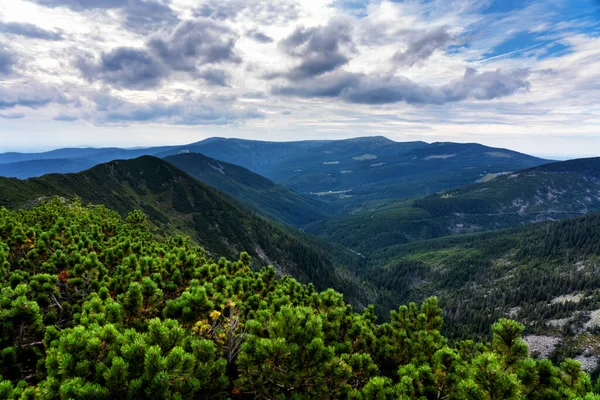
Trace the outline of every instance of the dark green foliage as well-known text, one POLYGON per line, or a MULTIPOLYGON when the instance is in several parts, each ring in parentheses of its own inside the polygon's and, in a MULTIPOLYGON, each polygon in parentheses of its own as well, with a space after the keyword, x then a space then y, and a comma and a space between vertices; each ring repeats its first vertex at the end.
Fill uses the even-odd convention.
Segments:
POLYGON ((11 212, 0 208, 0 289, 2 293, 0 305, 0 399, 156 399, 220 398, 313 399, 337 398, 358 399, 577 399, 596 400, 589 376, 582 372, 578 363, 568 359, 557 367, 549 361, 530 359, 522 337, 524 326, 503 318, 492 325, 492 343, 459 342, 453 348, 440 332, 444 318, 435 297, 427 299, 418 307, 414 302, 391 313, 391 321, 377 326, 373 306, 358 314, 332 289, 318 293, 312 284, 304 285, 289 277, 277 278, 273 268, 251 271, 251 258, 245 252, 236 262, 208 258, 205 252, 182 236, 154 239, 140 212, 131 213, 124 219, 108 209, 55 199, 25 211, 11 212))
POLYGON ((438 217, 447 216, 458 213, 481 214, 490 213, 494 211, 492 207, 485 201, 481 199, 467 199, 453 197, 447 198, 442 198, 439 196, 431 196, 413 201, 413 207, 425 209, 431 217, 438 217))
MULTIPOLYGON (((511 316, 527 323, 529 332, 548 333, 565 337, 571 332, 582 332, 585 321, 577 321, 591 311, 596 310, 600 292, 600 279, 597 273, 597 264, 600 257, 600 214, 591 214, 587 216, 559 222, 539 224, 507 230, 449 237, 390 247, 375 253, 372 257, 373 266, 362 272, 363 276, 388 295, 381 296, 378 310, 384 310, 409 301, 421 301, 434 294, 438 296, 445 311, 445 333, 453 338, 488 337, 490 324, 502 317, 511 316), (577 293, 583 298, 578 302, 557 302, 552 299, 577 293), (548 325, 548 321, 565 318, 570 321, 562 330, 548 325)), ((565 352, 562 358, 578 354, 565 352)), ((565 342, 563 348, 569 348, 565 342)))

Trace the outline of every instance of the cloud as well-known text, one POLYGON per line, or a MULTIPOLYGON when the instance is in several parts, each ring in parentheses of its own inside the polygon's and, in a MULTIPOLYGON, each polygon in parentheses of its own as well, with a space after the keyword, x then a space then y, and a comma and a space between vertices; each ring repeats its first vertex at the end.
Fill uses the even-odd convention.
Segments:
POLYGON ((53 116, 53 120, 58 121, 68 122, 72 122, 77 120, 79 119, 78 117, 66 114, 59 114, 54 117, 53 116))
POLYGON ((296 83, 292 85, 275 85, 272 89, 272 93, 277 95, 292 96, 305 98, 322 97, 336 97, 341 96, 342 92, 348 89, 359 85, 362 75, 341 71, 334 72, 318 76, 312 79, 296 83))
POLYGON ((520 90, 528 90, 530 85, 527 80, 529 72, 523 69, 508 71, 497 70, 480 73, 471 68, 467 68, 462 78, 440 86, 431 86, 417 83, 405 77, 390 75, 368 75, 343 72, 329 74, 295 85, 274 87, 273 92, 281 95, 305 97, 337 97, 349 103, 380 105, 401 102, 417 105, 422 104, 442 104, 470 99, 483 100, 489 100, 510 95, 520 90))
POLYGON ((65 7, 77 11, 89 10, 98 9, 104 9, 119 8, 124 4, 124 0, 30 0, 36 3, 41 5, 54 8, 57 7, 65 7))
POLYGON ((25 114, 23 113, 10 113, 6 114, 4 113, 0 113, 0 118, 9 119, 21 119, 25 117, 25 114))
POLYGON ((241 2, 223 1, 207 1, 194 11, 194 15, 197 17, 201 17, 210 18, 218 20, 222 20, 231 19, 236 17, 243 7, 243 5, 241 2))
POLYGON ((509 71, 498 70, 479 73, 474 68, 467 68, 462 79, 447 86, 451 93, 448 97, 449 101, 456 101, 468 98, 473 98, 479 100, 489 100, 510 95, 522 89, 528 90, 531 87, 528 81, 529 73, 528 69, 520 69, 509 71))
POLYGON ((350 33, 350 26, 345 20, 332 20, 325 26, 307 28, 299 27, 292 34, 280 42, 280 47, 289 55, 301 60, 300 64, 283 75, 291 80, 299 80, 314 77, 334 70, 347 63, 349 59, 346 54, 355 50, 350 33))
POLYGON ((397 52, 393 57, 393 61, 399 64, 407 66, 411 66, 424 61, 430 57, 435 51, 444 47, 450 43, 453 38, 448 31, 448 27, 444 26, 432 29, 413 31, 407 36, 409 41, 406 50, 397 52))
POLYGON ((169 5, 170 0, 29 0, 41 5, 54 8, 61 7, 65 7, 78 12, 97 10, 106 10, 117 9, 122 11, 124 19, 124 27, 139 33, 149 33, 166 26, 176 24, 179 20, 176 14, 169 5))
POLYGON ((11 22, 0 22, 0 32, 5 34, 16 35, 34 39, 50 40, 53 41, 62 40, 62 36, 60 33, 46 30, 39 27, 35 25, 27 23, 11 22))
POLYGON ((230 75, 227 71, 215 67, 201 68, 207 66, 226 63, 240 63, 241 61, 234 48, 237 36, 227 28, 210 20, 196 19, 181 23, 171 32, 162 37, 157 34, 149 39, 146 48, 118 47, 102 54, 97 58, 90 54, 82 54, 77 57, 75 64, 84 78, 90 81, 100 81, 119 88, 138 90, 147 90, 159 87, 175 71, 190 73, 193 78, 200 78, 211 85, 228 86, 230 75))
POLYGON ((176 102, 157 101, 145 103, 135 103, 112 96, 100 95, 96 97, 96 109, 94 114, 90 117, 98 124, 118 124, 138 122, 152 123, 164 123, 176 125, 225 125, 249 119, 264 118, 264 114, 256 108, 234 106, 228 99, 221 100, 217 98, 203 97, 192 98, 176 102))
POLYGON ((144 49, 125 47, 119 47, 101 55, 99 60, 89 55, 79 56, 75 64, 81 72, 84 78, 90 81, 94 81, 98 80, 112 85, 129 89, 142 90, 154 88, 159 86, 168 73, 166 69, 162 64, 158 62, 144 49))
POLYGON ((0 76, 7 75, 11 74, 13 70, 13 66, 16 62, 16 57, 7 48, 0 44, 0 76))
POLYGON ((68 98, 55 88, 51 87, 35 82, 20 82, 12 85, 0 85, 0 110, 8 109, 20 106, 35 109, 45 106, 53 102, 62 103, 66 103, 68 98))
POLYGON ((220 69, 208 68, 208 69, 198 72, 197 75, 208 83, 212 85, 219 86, 229 86, 229 82, 231 77, 228 72, 220 69))
POLYGON ((170 6, 164 2, 149 0, 130 0, 124 10, 125 14, 125 27, 137 32, 145 34, 154 32, 163 27, 176 25, 180 20, 176 13, 172 10, 170 6))
POLYGON ((301 10, 299 2, 295 0, 281 0, 275 1, 253 0, 206 0, 200 7, 195 10, 194 15, 198 17, 210 18, 216 20, 235 20, 241 17, 245 17, 249 20, 260 25, 271 25, 281 23, 288 23, 299 18, 301 10))
POLYGON ((195 72, 199 64, 203 65, 220 63, 224 62, 237 63, 242 62, 234 49, 237 36, 227 28, 210 20, 200 18, 195 20, 181 22, 171 34, 166 37, 157 36, 149 40, 148 45, 151 51, 172 69, 180 71, 195 72))
POLYGON ((267 35, 255 29, 254 29, 247 32, 247 36, 252 39, 259 42, 264 43, 271 43, 275 40, 274 39, 267 35))

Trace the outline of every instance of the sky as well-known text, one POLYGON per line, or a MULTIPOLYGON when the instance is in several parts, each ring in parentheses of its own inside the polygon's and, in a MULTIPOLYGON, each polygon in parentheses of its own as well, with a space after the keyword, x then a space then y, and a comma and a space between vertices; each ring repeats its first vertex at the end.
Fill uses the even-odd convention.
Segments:
POLYGON ((190 143, 214 136, 283 141, 310 139, 330 139, 382 135, 397 141, 440 141, 473 142, 556 158, 600 156, 600 1, 596 0, 371 0, 0 0, 0 151, 39 151, 68 146, 115 146, 124 147, 190 143))

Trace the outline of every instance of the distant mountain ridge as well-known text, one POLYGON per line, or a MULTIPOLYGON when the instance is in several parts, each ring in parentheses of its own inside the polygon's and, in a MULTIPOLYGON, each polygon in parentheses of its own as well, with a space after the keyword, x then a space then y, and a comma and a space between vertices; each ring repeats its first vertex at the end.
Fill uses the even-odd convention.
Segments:
POLYGON ((14 152, 0 153, 0 164, 38 160, 61 159, 86 159, 98 163, 108 162, 117 159, 127 159, 136 158, 145 155, 151 155, 170 150, 179 146, 162 146, 160 147, 155 147, 128 149, 118 148, 63 148, 45 152, 33 153, 20 153, 14 152))
POLYGON ((44 175, 50 171, 53 173, 69 173, 83 171, 98 164, 94 161, 83 158, 57 158, 53 159, 49 159, 31 160, 0 164, 0 176, 17 178, 22 179, 26 179, 35 176, 40 176, 44 175))

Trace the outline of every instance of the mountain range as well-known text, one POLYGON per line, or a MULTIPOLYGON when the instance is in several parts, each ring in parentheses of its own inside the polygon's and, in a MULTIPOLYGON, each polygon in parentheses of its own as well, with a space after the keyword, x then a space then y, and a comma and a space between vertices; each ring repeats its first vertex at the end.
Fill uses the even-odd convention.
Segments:
POLYGON ((82 170, 94 164, 119 159, 128 159, 146 155, 153 155, 162 158, 179 154, 197 153, 246 168, 298 193, 328 202, 339 211, 346 211, 370 200, 405 198, 430 194, 441 190, 474 182, 490 174, 502 173, 540 165, 549 161, 505 149, 498 149, 476 144, 408 142, 396 142, 383 137, 374 137, 329 141, 269 142, 238 139, 212 138, 188 145, 137 149, 62 149, 44 153, 10 153, 0 154, 0 176, 25 178, 56 172, 78 172, 77 163, 82 170), (46 169, 41 167, 40 160, 54 160, 48 163, 46 169))
POLYGON ((0 178, 0 205, 14 209, 29 208, 51 196, 79 197, 86 203, 101 204, 124 215, 138 208, 147 215, 154 235, 182 234, 207 250, 212 257, 237 257, 242 250, 252 254, 255 269, 272 263, 280 275, 291 275, 320 289, 332 287, 342 292, 359 309, 372 302, 379 316, 407 301, 421 301, 435 294, 443 307, 447 333, 452 339, 486 337, 489 324, 505 316, 525 322, 528 335, 556 343, 545 355, 559 360, 569 356, 600 358, 590 344, 589 335, 600 327, 595 321, 600 293, 597 266, 600 260, 600 158, 552 162, 508 150, 472 144, 411 142, 399 143, 379 137, 335 141, 313 141, 278 143, 216 138, 189 145, 146 149, 65 149, 41 155, 0 154, 0 169, 19 171, 63 168, 62 172, 77 168, 78 162, 101 163, 78 173, 53 173, 31 179, 0 178))

